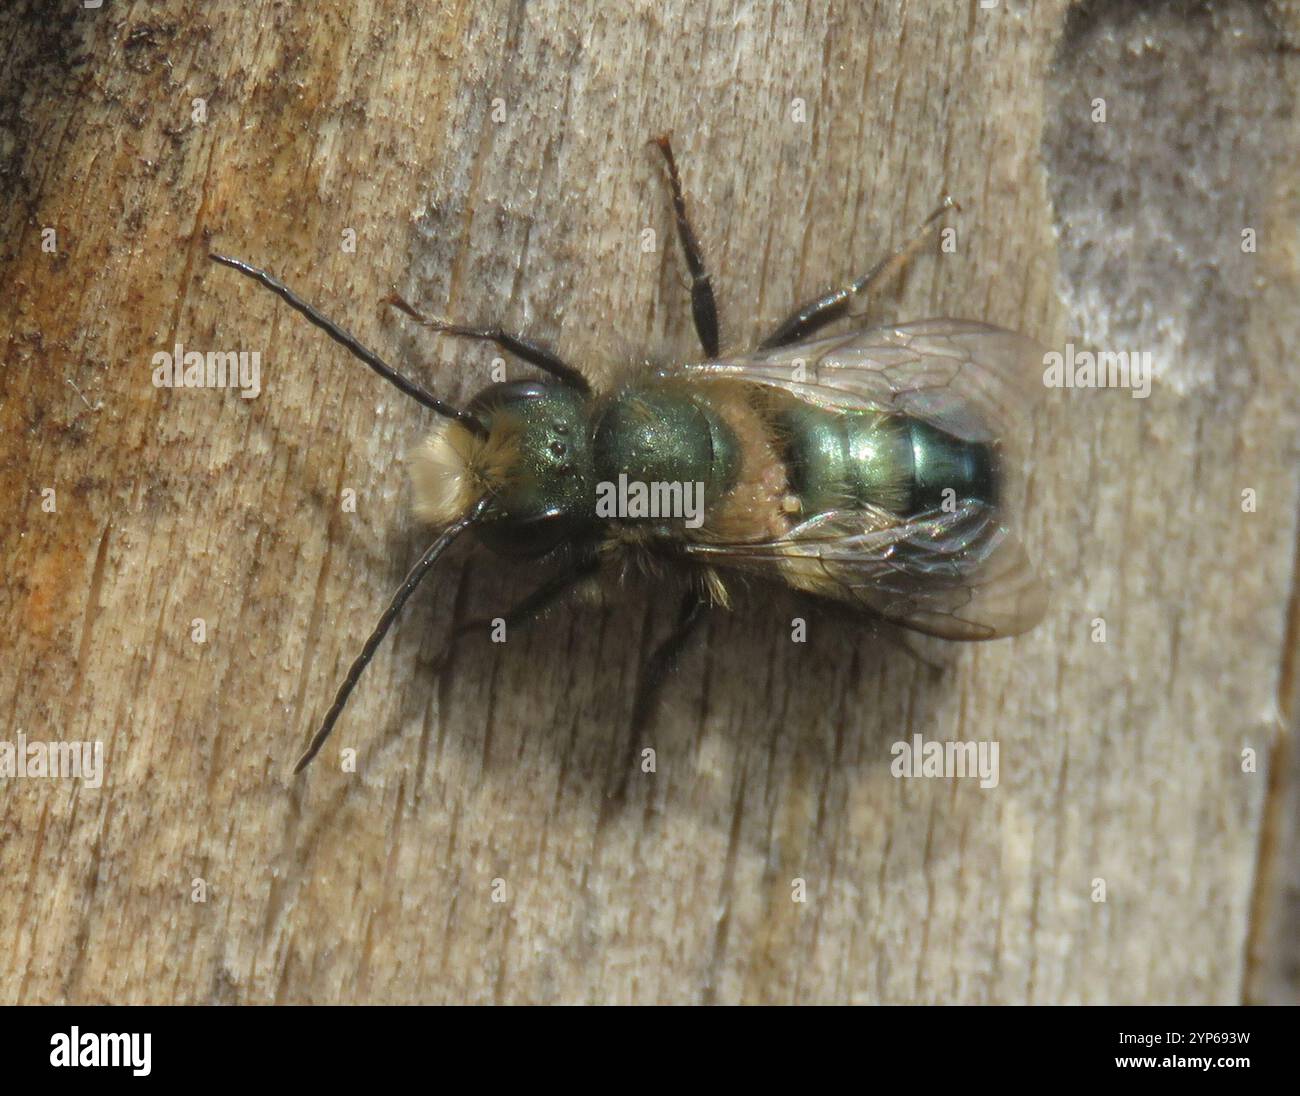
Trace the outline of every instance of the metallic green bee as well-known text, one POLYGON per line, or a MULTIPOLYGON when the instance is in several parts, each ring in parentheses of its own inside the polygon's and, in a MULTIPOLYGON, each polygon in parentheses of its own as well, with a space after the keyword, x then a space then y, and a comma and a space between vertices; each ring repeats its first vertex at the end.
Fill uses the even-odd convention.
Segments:
POLYGON ((403 605, 446 548, 469 528, 494 551, 517 558, 554 560, 556 573, 504 618, 522 622, 594 573, 669 563, 686 568, 688 585, 675 629, 656 651, 638 689, 633 720, 643 721, 659 684, 709 606, 730 608, 729 571, 772 579, 920 632, 955 640, 982 640, 1018 634, 1035 625, 1045 610, 1045 592, 1009 527, 1007 483, 1014 469, 1010 430, 1036 383, 1042 352, 1023 336, 981 323, 944 318, 810 338, 917 249, 952 202, 946 199, 902 247, 858 280, 798 308, 750 355, 719 359, 716 306, 667 135, 656 140, 665 160, 678 233, 690 273, 693 318, 707 361, 645 371, 603 388, 536 342, 493 328, 476 328, 427 319, 395 295, 388 301, 435 331, 492 342, 548 374, 548 380, 493 384, 462 410, 451 407, 403 376, 268 274, 233 258, 210 256, 265 285, 396 387, 443 417, 414 456, 415 513, 443 529, 407 576, 358 656, 295 771, 301 771, 322 747, 363 671, 403 605))

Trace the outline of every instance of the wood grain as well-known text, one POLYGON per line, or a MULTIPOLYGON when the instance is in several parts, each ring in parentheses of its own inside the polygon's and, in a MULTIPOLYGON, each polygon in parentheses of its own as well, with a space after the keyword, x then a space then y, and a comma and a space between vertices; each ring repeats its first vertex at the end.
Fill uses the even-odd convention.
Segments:
POLYGON ((104 782, 4 778, 0 823, 0 999, 9 1002, 1222 1002, 1295 996, 1295 934, 1269 929, 1295 867, 1292 753, 1298 457, 1297 6, 1163 6, 1149 26, 1130 23, 1122 5, 641 2, 107 3, 95 10, 24 1, 1 13, 0 179, 4 187, 1 313, 0 740, 102 740, 104 782), (753 595, 685 660, 654 733, 659 769, 610 802, 638 669, 674 611, 653 583, 616 604, 564 609, 503 645, 468 640, 435 666, 456 624, 518 598, 538 577, 462 545, 409 607, 318 765, 297 781, 287 771, 391 591, 429 537, 409 517, 405 457, 430 421, 265 292, 204 258, 212 247, 265 267, 455 402, 485 385, 493 352, 417 331, 378 305, 392 287, 433 312, 525 330, 591 371, 695 353, 682 263, 651 135, 670 129, 719 297, 725 349, 749 346, 798 299, 865 270, 948 190, 963 203, 955 253, 921 256, 873 316, 968 315, 1025 331, 1046 344, 1156 350, 1158 372, 1148 400, 1120 391, 1047 391, 1036 419, 1025 533, 1054 591, 1048 620, 1026 638, 948 651, 940 678, 893 645, 835 618, 811 617, 809 643, 790 643, 791 601, 753 595), (1000 783, 892 777, 891 745, 912 736, 999 742, 1000 783), (261 393, 154 387, 152 358, 175 346, 261 352, 261 393), (1089 119, 1093 97, 1110 97, 1105 131, 1089 119), (1214 59, 1217 82, 1198 78, 1195 57, 1214 59), (339 747, 356 750, 356 772, 339 771, 339 747), (1258 251, 1241 252, 1241 228, 1257 229, 1258 251))

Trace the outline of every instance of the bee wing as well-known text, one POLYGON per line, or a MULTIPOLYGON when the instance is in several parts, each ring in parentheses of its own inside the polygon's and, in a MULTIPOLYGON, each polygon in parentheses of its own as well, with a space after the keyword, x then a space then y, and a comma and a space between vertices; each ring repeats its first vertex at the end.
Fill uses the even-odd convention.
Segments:
POLYGON ((699 379, 734 379, 781 390, 812 404, 843 410, 874 410, 920 418, 959 438, 976 442, 994 442, 1011 432, 1036 392, 1041 391, 1042 350, 1035 342, 1017 333, 975 321, 940 318, 892 326, 873 327, 728 359, 683 366, 686 375, 699 379))
MULTIPOLYGON (((692 544, 688 551, 706 563, 766 574, 806 590, 851 603, 912 629, 949 639, 978 640, 1019 634, 1036 625, 1046 610, 1045 590, 1008 525, 1010 509, 1006 498, 1000 508, 970 499, 952 511, 935 510, 905 518, 870 506, 815 515, 776 540, 757 544, 692 544)), ((1023 335, 976 321, 942 318, 858 330, 744 356, 684 366, 687 375, 699 380, 728 379, 756 384, 829 409, 874 411, 918 418, 966 441, 999 445, 1005 471, 1014 481, 1020 460, 1007 458, 1018 450, 1023 416, 1041 389, 1042 348, 1023 335)))
POLYGON ((779 539, 751 544, 690 543, 686 553, 701 563, 743 570, 782 580, 794 587, 854 604, 908 628, 951 640, 984 640, 1020 634, 1032 628, 1045 614, 1046 593, 1021 546, 1002 522, 996 507, 970 500, 951 512, 935 509, 906 519, 874 507, 822 513, 800 524, 779 539))

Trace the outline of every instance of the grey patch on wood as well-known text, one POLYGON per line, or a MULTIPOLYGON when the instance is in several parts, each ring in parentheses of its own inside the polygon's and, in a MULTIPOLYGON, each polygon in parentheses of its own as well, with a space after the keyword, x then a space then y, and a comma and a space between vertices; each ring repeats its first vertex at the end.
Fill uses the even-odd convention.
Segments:
POLYGON ((1265 188, 1286 149, 1284 124, 1291 109, 1281 69, 1286 60, 1279 33, 1262 7, 1242 0, 1213 7, 1178 1, 1141 7, 1118 0, 1077 5, 1069 13, 1053 64, 1042 148, 1059 240, 1061 295, 1067 309, 1067 331, 1093 349, 1152 351, 1154 375, 1181 395, 1209 388, 1239 395, 1252 381, 1243 338, 1259 257, 1242 251, 1241 232, 1248 227, 1261 234, 1268 198, 1265 188), (1093 103, 1105 99, 1106 121, 1093 121, 1093 103))

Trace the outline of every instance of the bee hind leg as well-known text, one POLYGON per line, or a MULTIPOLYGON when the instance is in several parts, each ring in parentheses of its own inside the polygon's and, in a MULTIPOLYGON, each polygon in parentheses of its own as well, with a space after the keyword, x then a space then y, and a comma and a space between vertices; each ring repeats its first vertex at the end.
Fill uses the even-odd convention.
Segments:
POLYGON ((846 313, 852 300, 906 263, 931 233, 939 220, 948 210, 960 208, 950 196, 945 196, 939 206, 913 231, 904 244, 874 266, 863 276, 838 289, 800 305, 777 326, 776 330, 758 345, 758 349, 770 349, 791 344, 812 333, 846 313))
POLYGON ((719 334, 716 304, 709 275, 703 261, 700 245, 688 218, 681 181, 668 133, 664 133, 653 140, 664 157, 667 168, 677 230, 691 278, 691 294, 693 321, 702 346, 709 358, 716 358, 719 352, 719 334))
POLYGON ((642 733, 656 711, 664 683, 675 668, 680 655, 696 632, 710 604, 708 598, 693 585, 683 597, 674 629, 658 646, 644 668, 639 680, 633 705, 629 742, 629 755, 624 762, 621 778, 609 797, 620 799, 624 798, 629 777, 636 765, 642 740, 642 733))

